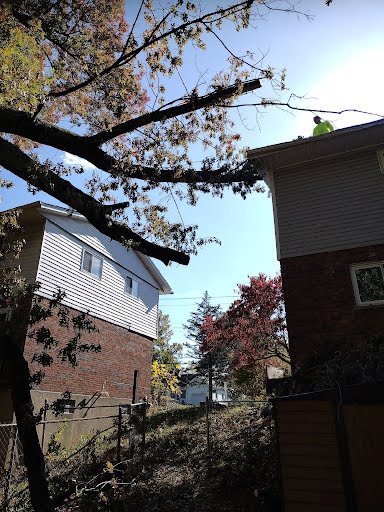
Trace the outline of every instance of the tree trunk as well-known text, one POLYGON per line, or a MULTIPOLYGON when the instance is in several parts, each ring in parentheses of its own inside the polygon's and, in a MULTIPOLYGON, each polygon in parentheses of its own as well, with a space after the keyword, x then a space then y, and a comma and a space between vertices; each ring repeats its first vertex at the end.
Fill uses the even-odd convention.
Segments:
POLYGON ((45 463, 43 454, 40 446, 36 428, 36 424, 33 412, 33 406, 30 392, 29 373, 28 365, 24 357, 21 349, 18 345, 13 336, 6 335, 1 337, 0 344, 0 359, 5 360, 7 378, 11 388, 12 400, 17 423, 19 437, 23 447, 24 463, 26 467, 29 485, 29 489, 32 506, 35 512, 53 512, 54 508, 49 492, 48 485, 45 474, 45 463))

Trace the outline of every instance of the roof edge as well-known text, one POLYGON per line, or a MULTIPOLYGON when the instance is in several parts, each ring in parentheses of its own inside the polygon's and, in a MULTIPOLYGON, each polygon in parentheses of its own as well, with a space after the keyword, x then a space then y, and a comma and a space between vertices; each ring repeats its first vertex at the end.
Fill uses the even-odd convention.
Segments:
POLYGON ((268 157, 280 153, 291 151, 296 149, 298 150, 307 146, 314 145, 322 145, 326 142, 336 142, 338 138, 347 136, 356 132, 362 132, 379 127, 384 127, 384 119, 379 119, 379 120, 336 130, 332 132, 318 136, 314 136, 285 142, 253 149, 249 150, 247 154, 248 158, 253 159, 259 159, 268 157))
MULTIPOLYGON (((16 208, 36 210, 44 216, 44 212, 67 217, 70 216, 81 221, 89 222, 85 217, 74 209, 53 205, 39 201, 22 205, 10 209, 18 209, 16 208)), ((127 251, 131 250, 136 253, 144 265, 153 277, 160 287, 160 293, 163 295, 173 293, 172 289, 159 270, 153 262, 150 257, 132 249, 127 249, 127 251)))

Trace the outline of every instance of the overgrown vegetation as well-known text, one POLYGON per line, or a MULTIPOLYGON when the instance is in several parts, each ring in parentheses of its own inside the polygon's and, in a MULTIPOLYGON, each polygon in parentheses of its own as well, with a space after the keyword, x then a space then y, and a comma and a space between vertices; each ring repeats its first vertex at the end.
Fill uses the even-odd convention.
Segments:
MULTIPOLYGON (((118 478, 107 485, 89 492, 83 492, 78 496, 74 495, 59 509, 63 512, 67 510, 139 512, 155 510, 159 512, 226 511, 269 510, 268 505, 276 496, 276 457, 272 423, 269 406, 265 404, 234 407, 214 411, 211 416, 211 452, 212 470, 208 476, 205 409, 193 407, 181 407, 166 411, 151 412, 147 420, 147 439, 144 471, 140 472, 141 447, 139 442, 136 447, 135 464, 127 466, 126 474, 120 474, 124 479, 125 485, 118 482, 118 478), (256 498, 253 490, 263 488, 263 496, 256 498)), ((97 474, 103 474, 100 461, 104 461, 104 480, 109 481, 113 467, 108 462, 108 454, 92 466, 88 466, 88 471, 92 469, 97 474)), ((63 472, 61 476, 62 482, 70 483, 71 478, 63 472)), ((123 461, 127 456, 127 452, 123 452, 123 461)), ((93 475, 87 474, 90 481, 93 475)))
POLYGON ((317 391, 333 388, 384 381, 384 336, 369 337, 355 346, 347 344, 343 347, 336 347, 328 346, 315 357, 310 360, 293 374, 292 378, 281 382, 278 390, 278 394, 286 394, 317 391))

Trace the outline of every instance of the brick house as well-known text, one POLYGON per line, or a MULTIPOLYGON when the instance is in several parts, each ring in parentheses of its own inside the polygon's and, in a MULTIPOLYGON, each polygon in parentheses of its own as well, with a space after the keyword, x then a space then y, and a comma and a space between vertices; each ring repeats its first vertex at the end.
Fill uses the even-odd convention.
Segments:
MULTIPOLYGON (((81 341, 101 345, 101 353, 84 353, 80 355, 79 366, 75 368, 55 360, 53 365, 46 369, 46 376, 43 381, 32 393, 35 407, 41 406, 45 399, 50 401, 59 397, 66 390, 70 391, 75 405, 82 401, 103 401, 109 404, 131 401, 134 374, 137 370, 137 398, 148 395, 150 391, 150 370, 152 358, 152 340, 157 337, 158 295, 171 293, 170 287, 153 263, 151 259, 122 245, 100 233, 80 214, 57 206, 36 202, 22 207, 20 222, 24 229, 26 243, 20 258, 21 274, 30 282, 40 282, 40 287, 36 293, 47 300, 58 289, 65 290, 66 296, 63 302, 73 315, 87 311, 100 332, 85 334, 81 341)), ((69 336, 67 329, 58 325, 57 318, 50 318, 43 323, 51 329, 57 339, 68 340, 69 336)), ((36 347, 27 336, 26 327, 22 327, 25 344, 24 352, 27 360, 31 360, 36 347)), ((0 399, 4 405, 7 401, 6 384, 0 380, 0 399)))
POLYGON ((248 158, 259 160, 265 172, 265 180, 272 192, 277 252, 281 265, 291 356, 294 367, 328 347, 347 347, 371 336, 384 334, 384 120, 333 131, 331 133, 251 150, 248 158))

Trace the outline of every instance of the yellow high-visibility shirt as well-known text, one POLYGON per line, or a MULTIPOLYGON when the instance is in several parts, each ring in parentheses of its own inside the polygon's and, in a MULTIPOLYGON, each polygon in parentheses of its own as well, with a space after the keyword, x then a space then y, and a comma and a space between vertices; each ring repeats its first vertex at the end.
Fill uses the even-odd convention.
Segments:
POLYGON ((315 136, 328 133, 334 131, 334 127, 332 125, 329 121, 322 121, 321 123, 317 124, 313 130, 313 136, 315 136))

